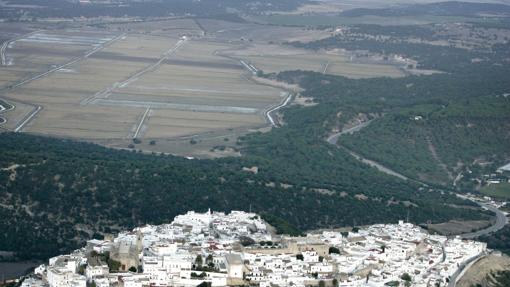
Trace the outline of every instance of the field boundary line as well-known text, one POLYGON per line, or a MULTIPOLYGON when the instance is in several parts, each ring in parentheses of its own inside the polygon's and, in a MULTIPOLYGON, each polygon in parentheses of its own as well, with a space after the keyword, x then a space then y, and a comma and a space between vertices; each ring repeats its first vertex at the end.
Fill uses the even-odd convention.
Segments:
POLYGON ((133 139, 139 138, 138 137, 139 133, 144 123, 147 116, 151 109, 150 105, 149 107, 148 106, 140 121, 133 137, 133 139))
POLYGON ((327 72, 327 70, 331 62, 329 60, 325 65, 323 70, 323 74, 326 74, 327 72))
POLYGON ((22 121, 22 123, 15 128, 14 131, 16 133, 20 132, 26 125, 27 124, 42 110, 42 108, 41 106, 37 106, 28 116, 28 117, 24 118, 26 119, 22 121))
POLYGON ((136 80, 144 74, 148 72, 153 71, 157 68, 166 60, 176 52, 181 46, 185 44, 188 40, 187 38, 180 40, 172 47, 162 54, 158 61, 142 68, 142 69, 137 71, 124 80, 120 82, 116 82, 109 87, 102 90, 87 98, 83 99, 80 103, 80 105, 85 105, 92 104, 100 97, 107 99, 115 89, 124 87, 136 80))
POLYGON ((2 66, 7 66, 6 55, 6 51, 9 45, 14 42, 21 39, 25 38, 37 33, 44 31, 45 30, 38 30, 25 34, 19 36, 4 42, 1 48, 0 47, 0 52, 1 62, 2 66))
POLYGON ((54 72, 74 64, 86 59, 93 54, 99 51, 121 38, 121 37, 126 34, 122 34, 99 46, 94 48, 83 55, 68 62, 53 68, 42 73, 34 76, 28 79, 26 79, 7 88, 6 90, 11 91, 19 87, 31 82, 39 79, 54 72))

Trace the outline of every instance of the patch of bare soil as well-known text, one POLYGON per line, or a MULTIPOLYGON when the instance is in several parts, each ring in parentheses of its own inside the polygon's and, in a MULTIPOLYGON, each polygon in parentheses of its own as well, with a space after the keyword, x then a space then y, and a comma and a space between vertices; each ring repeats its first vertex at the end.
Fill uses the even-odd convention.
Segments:
POLYGON ((460 221, 453 220, 447 222, 436 224, 431 224, 427 226, 430 231, 434 231, 443 235, 453 235, 472 232, 478 230, 488 227, 491 223, 490 221, 486 220, 461 221, 460 221))
POLYGON ((307 107, 309 106, 313 106, 317 105, 317 104, 312 97, 305 97, 301 95, 296 96, 293 103, 299 105, 307 107))
POLYGON ((496 255, 490 255, 481 259, 471 266, 464 275, 455 286, 462 287, 467 287, 476 286, 478 283, 482 286, 488 286, 486 280, 487 276, 492 272, 503 270, 510 270, 510 257, 504 255, 500 256, 496 255))

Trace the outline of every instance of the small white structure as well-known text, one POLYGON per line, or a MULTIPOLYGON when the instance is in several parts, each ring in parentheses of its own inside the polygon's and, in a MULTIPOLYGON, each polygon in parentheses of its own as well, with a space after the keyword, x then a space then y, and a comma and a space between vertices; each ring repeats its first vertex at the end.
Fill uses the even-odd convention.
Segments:
POLYGON ((243 277, 244 265, 241 257, 239 254, 228 254, 225 256, 226 260, 226 264, 228 277, 231 278, 242 279, 243 277))

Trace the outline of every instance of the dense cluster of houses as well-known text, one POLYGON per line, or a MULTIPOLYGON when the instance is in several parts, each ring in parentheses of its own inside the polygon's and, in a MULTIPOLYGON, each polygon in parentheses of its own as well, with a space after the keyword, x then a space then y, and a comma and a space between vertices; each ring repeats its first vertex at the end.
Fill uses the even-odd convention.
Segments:
POLYGON ((428 234, 412 224, 401 222, 392 225, 382 224, 342 232, 329 230, 311 233, 300 237, 281 236, 274 234, 273 230, 258 214, 234 211, 228 214, 217 212, 198 213, 191 211, 185 214, 177 216, 171 224, 139 227, 129 232, 123 232, 116 237, 108 236, 101 240, 89 240, 87 246, 72 253, 51 258, 47 264, 39 266, 32 277, 25 280, 22 286, 79 287, 95 286, 100 287, 118 286, 131 287, 160 286, 231 286, 239 285, 266 286, 397 286, 397 284, 411 286, 446 286, 449 280, 465 263, 486 251, 485 243, 463 240, 428 234))

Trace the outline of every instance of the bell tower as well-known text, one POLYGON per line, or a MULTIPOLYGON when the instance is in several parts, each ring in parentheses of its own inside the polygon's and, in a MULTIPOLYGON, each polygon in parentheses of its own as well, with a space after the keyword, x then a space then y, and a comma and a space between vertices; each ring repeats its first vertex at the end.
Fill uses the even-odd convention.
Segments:
POLYGON ((140 229, 138 229, 137 232, 136 246, 137 250, 138 253, 142 252, 143 248, 143 234, 142 234, 140 229))

